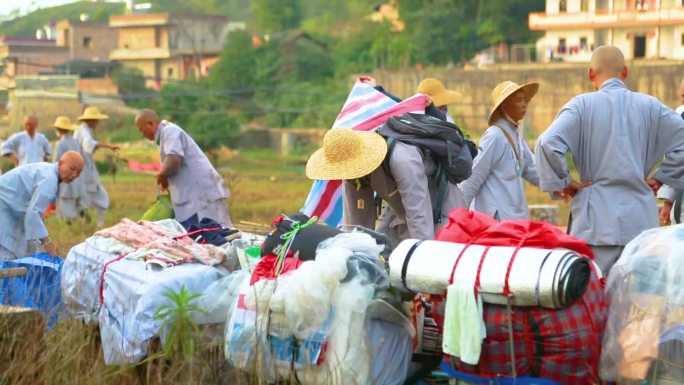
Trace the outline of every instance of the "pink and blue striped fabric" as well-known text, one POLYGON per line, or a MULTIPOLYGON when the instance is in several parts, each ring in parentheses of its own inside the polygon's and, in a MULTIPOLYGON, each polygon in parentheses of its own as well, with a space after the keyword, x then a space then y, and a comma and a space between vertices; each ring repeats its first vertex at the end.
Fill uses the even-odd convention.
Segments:
MULTIPOLYGON (((331 129, 344 128, 350 128, 354 130, 369 131, 377 129, 385 123, 388 118, 410 112, 424 112, 426 99, 424 95, 418 94, 399 103, 380 92, 366 82, 364 78, 359 78, 353 87, 331 129)), ((343 209, 342 196, 343 191, 342 180, 320 181, 316 180, 313 185, 301 212, 309 216, 317 216, 321 222, 325 222, 330 226, 337 226, 342 220, 343 209)))

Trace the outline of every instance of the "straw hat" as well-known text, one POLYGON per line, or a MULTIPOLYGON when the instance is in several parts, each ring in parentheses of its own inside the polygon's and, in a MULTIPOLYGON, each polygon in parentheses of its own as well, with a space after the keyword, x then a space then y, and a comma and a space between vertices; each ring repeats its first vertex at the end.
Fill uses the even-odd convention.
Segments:
POLYGON ((61 116, 57 117, 53 125, 53 127, 65 130, 72 131, 76 130, 78 126, 74 124, 71 123, 70 119, 66 116, 61 116))
POLYGON ((461 93, 451 90, 446 89, 444 85, 438 79, 429 78, 421 81, 417 88, 417 92, 423 94, 428 95, 432 100, 436 106, 443 106, 457 103, 461 98, 461 93))
POLYGON ((85 120, 105 120, 110 118, 106 115, 101 113, 97 107, 91 106, 93 107, 90 107, 86 108, 82 115, 78 117, 79 122, 80 121, 85 120))
POLYGON ((385 139, 375 132, 355 131, 343 128, 335 128, 328 131, 323 140, 323 147, 310 156, 306 166, 306 174, 308 178, 322 180, 345 180, 359 178, 369 174, 381 165, 387 152, 387 145, 385 139))
POLYGON ((491 125, 500 118, 499 108, 504 101, 519 90, 523 90, 526 102, 528 102, 534 97, 537 92, 539 87, 539 83, 528 83, 521 85, 511 81, 506 81, 497 85, 492 92, 492 98, 494 106, 490 113, 488 124, 491 125))

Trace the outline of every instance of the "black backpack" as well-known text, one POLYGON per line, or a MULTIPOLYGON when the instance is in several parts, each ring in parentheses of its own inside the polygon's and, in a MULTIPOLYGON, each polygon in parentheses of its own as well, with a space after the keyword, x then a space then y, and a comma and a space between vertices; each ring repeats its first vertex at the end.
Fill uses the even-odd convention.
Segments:
POLYGON ((421 149, 425 155, 431 156, 439 168, 443 170, 445 176, 451 183, 459 183, 471 176, 473 159, 477 156, 477 148, 475 144, 464 136, 459 127, 452 123, 428 115, 412 113, 408 113, 390 118, 377 132, 388 140, 388 155, 386 159, 390 158, 393 143, 397 141, 415 146, 421 149))
POLYGON ((465 137, 459 127, 452 123, 428 115, 412 113, 407 113, 399 116, 391 117, 377 132, 387 139, 388 151, 382 166, 386 173, 391 176, 389 162, 394 146, 397 141, 418 147, 422 152, 424 156, 430 156, 437 166, 435 178, 438 188, 437 200, 433 203, 433 216, 436 223, 441 216, 441 207, 447 191, 447 182, 459 183, 471 176, 473 159, 477 156, 477 147, 472 141, 465 137))

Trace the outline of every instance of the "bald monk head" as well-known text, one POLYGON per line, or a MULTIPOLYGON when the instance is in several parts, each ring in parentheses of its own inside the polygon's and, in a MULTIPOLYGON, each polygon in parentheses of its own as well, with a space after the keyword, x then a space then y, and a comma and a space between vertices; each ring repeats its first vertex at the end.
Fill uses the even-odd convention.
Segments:
POLYGON ((680 83, 679 87, 678 94, 680 97, 680 103, 684 105, 684 78, 680 83))
POLYGON ((61 157, 58 162, 58 172, 60 181, 66 183, 70 183, 74 181, 80 174, 83 169, 84 165, 84 161, 82 157, 78 152, 74 151, 66 151, 61 157))
POLYGON ((37 118, 33 115, 28 115, 24 117, 23 124, 24 129, 29 135, 29 136, 33 137, 36 131, 37 126, 38 122, 37 118))
POLYGON ((138 128, 143 136, 150 140, 154 140, 155 134, 160 121, 158 114, 154 111, 150 109, 143 109, 136 115, 135 122, 136 127, 138 128))
POLYGON ((623 53, 616 47, 612 46, 600 46, 592 54, 589 70, 589 78, 597 91, 605 81, 611 78, 617 78, 623 80, 627 78, 628 73, 623 53))

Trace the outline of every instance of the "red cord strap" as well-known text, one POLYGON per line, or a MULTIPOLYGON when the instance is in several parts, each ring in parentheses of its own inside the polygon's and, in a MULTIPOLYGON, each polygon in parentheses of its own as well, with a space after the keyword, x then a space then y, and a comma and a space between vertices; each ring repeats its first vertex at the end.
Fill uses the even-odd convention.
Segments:
POLYGON ((455 262, 450 275, 449 281, 449 285, 453 284, 454 274, 455 276, 455 271, 462 257, 465 253, 468 248, 472 245, 473 240, 472 240, 466 244, 459 254, 455 262))
POLYGON ((527 236, 526 234, 519 242, 509 262, 506 273, 504 286, 503 290, 502 295, 509 297, 512 293, 509 286, 509 279, 513 264, 519 252, 526 240, 527 236))

